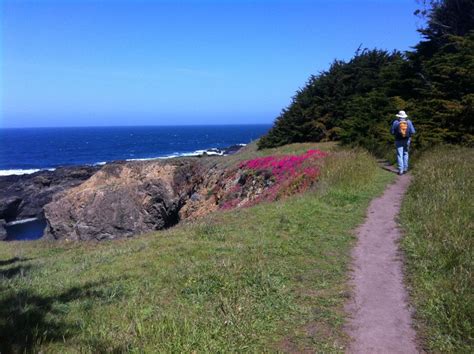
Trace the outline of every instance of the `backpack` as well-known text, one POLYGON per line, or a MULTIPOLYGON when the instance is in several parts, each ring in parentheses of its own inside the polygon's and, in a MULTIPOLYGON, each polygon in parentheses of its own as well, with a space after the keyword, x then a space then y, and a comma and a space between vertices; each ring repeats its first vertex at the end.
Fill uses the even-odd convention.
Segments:
POLYGON ((399 122, 398 129, 398 135, 402 138, 406 138, 408 135, 408 124, 407 120, 402 120, 399 122))

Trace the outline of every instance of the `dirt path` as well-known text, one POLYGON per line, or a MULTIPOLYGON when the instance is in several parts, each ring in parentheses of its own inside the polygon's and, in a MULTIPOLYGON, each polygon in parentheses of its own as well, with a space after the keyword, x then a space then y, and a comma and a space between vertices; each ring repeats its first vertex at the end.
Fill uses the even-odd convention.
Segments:
POLYGON ((357 229, 358 242, 353 251, 352 276, 353 295, 346 308, 351 317, 345 331, 354 339, 349 348, 348 353, 418 353, 415 341, 415 332, 411 325, 411 316, 407 301, 407 293, 403 282, 402 261, 399 256, 398 246, 397 242, 400 236, 396 220, 403 196, 410 182, 411 176, 404 175, 397 178, 396 182, 388 188, 382 196, 372 201, 369 207, 366 222, 357 229))

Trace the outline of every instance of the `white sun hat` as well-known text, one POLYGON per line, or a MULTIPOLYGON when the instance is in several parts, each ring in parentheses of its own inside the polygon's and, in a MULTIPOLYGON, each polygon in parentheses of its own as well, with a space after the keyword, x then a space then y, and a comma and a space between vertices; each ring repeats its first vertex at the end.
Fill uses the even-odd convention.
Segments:
POLYGON ((397 117, 401 119, 407 119, 408 117, 408 116, 405 111, 401 110, 397 115, 396 113, 396 117, 397 117))

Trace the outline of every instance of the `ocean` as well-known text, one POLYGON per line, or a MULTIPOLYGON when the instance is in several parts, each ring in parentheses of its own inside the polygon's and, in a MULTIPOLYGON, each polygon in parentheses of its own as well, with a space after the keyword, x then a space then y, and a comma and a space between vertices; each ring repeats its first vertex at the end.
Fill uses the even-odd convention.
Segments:
POLYGON ((219 125, 197 126, 151 126, 129 127, 91 127, 69 128, 38 128, 0 129, 0 176, 5 175, 31 173, 45 169, 52 169, 63 166, 90 164, 103 164, 110 161, 121 160, 135 160, 196 155, 213 148, 223 148, 239 144, 247 144, 257 139, 263 135, 270 129, 271 125, 219 125))
MULTIPOLYGON (((95 165, 117 160, 140 160, 198 155, 210 150, 210 153, 219 153, 211 150, 221 149, 240 144, 247 144, 257 139, 263 135, 270 129, 270 125, 217 125, 215 126, 165 126, 133 127, 92 127, 70 128, 40 128, 0 129, 0 176, 25 174, 47 169, 54 169, 61 166, 84 165, 84 164, 95 165)), ((39 219, 28 219, 8 224, 6 228, 7 234, 7 241, 23 241, 34 240, 42 237, 46 226, 45 220, 39 219)))

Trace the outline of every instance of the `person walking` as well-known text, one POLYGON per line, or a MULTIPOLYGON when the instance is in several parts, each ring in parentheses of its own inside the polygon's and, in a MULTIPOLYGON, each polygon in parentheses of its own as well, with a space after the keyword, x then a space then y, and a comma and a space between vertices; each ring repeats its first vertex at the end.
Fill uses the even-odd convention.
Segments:
POLYGON ((403 110, 396 114, 397 119, 393 121, 391 128, 391 134, 395 136, 395 145, 397 158, 398 168, 398 174, 401 175, 408 171, 409 161, 409 149, 411 141, 411 136, 416 133, 414 126, 411 120, 408 119, 408 115, 403 110))

